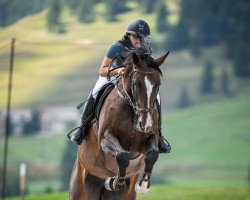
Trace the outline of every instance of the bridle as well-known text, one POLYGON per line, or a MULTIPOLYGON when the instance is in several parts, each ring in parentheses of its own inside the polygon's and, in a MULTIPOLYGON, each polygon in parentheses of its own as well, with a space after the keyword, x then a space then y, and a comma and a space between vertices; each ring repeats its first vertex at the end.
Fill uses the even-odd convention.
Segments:
MULTIPOLYGON (((131 97, 128 93, 125 87, 124 80, 124 75, 123 78, 122 76, 120 81, 122 81, 121 83, 122 87, 120 90, 118 86, 118 80, 115 84, 115 88, 117 89, 118 94, 123 101, 132 107, 134 115, 133 116, 133 128, 130 137, 130 142, 128 146, 128 151, 130 152, 133 141, 136 131, 136 125, 138 121, 139 115, 141 112, 148 113, 148 112, 153 113, 154 109, 154 105, 151 109, 151 107, 141 108, 137 103, 135 96, 136 91, 135 80, 135 76, 138 72, 139 73, 147 75, 157 73, 159 72, 157 70, 151 71, 146 71, 140 70, 138 69, 134 66, 132 71, 129 73, 129 77, 131 86, 131 97)), ((127 66, 123 66, 121 67, 125 67, 127 66)))
POLYGON ((147 107, 145 108, 141 108, 138 104, 135 97, 136 90, 135 81, 135 76, 138 72, 139 73, 147 75, 157 73, 159 72, 156 70, 148 72, 150 71, 147 71, 139 70, 135 67, 132 68, 134 69, 130 72, 129 76, 131 87, 131 89, 132 95, 130 96, 125 88, 124 79, 123 77, 122 80, 122 91, 120 90, 118 86, 118 81, 115 86, 120 97, 128 104, 132 107, 134 112, 136 116, 137 119, 139 114, 141 112, 147 113, 148 112, 153 112, 154 108, 147 107))
MULTIPOLYGON (((136 74, 140 73, 141 74, 148 75, 156 73, 160 73, 155 69, 152 71, 147 71, 139 70, 133 63, 133 68, 131 72, 129 74, 129 79, 131 87, 131 95, 129 95, 125 87, 124 79, 124 75, 118 77, 119 80, 115 82, 115 87, 117 90, 117 92, 120 97, 124 102, 132 107, 133 111, 133 128, 131 132, 129 146, 128 144, 128 149, 129 153, 131 151, 131 147, 133 143, 134 138, 136 131, 136 125, 138 121, 140 112, 147 113, 153 113, 154 109, 154 105, 151 109, 151 107, 141 108, 138 104, 136 98, 136 86, 135 82, 136 78, 136 74), (118 83, 121 82, 122 87, 120 88, 119 89, 118 83)), ((116 55, 114 59, 112 61, 108 69, 107 78, 109 81, 110 79, 110 72, 119 68, 123 68, 123 67, 127 68, 131 63, 128 63, 124 62, 123 64, 112 69, 110 69, 117 55, 116 55)))

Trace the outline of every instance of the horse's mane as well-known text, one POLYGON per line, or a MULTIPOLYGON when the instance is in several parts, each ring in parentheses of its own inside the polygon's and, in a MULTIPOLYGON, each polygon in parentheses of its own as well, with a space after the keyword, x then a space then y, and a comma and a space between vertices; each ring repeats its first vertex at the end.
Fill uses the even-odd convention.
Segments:
POLYGON ((144 48, 131 48, 133 49, 129 49, 126 53, 127 54, 126 57, 129 58, 125 61, 131 62, 131 58, 133 53, 134 53, 140 58, 144 61, 145 61, 148 66, 155 69, 156 70, 162 75, 162 72, 155 60, 144 48))

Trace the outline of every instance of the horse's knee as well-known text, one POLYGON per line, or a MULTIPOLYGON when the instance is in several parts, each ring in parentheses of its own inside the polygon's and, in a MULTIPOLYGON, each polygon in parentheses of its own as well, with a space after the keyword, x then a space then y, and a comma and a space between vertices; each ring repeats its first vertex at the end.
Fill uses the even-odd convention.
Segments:
POLYGON ((148 150, 145 156, 145 171, 147 172, 151 172, 151 171, 153 167, 153 166, 157 160, 158 158, 159 153, 157 149, 153 148, 149 151, 148 150))

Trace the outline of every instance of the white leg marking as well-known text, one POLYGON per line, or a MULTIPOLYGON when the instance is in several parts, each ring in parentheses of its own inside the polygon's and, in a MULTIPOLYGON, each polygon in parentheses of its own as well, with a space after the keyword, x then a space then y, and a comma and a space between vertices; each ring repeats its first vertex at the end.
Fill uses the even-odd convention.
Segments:
POLYGON ((144 194, 148 193, 148 192, 150 188, 148 187, 148 183, 149 182, 143 181, 141 185, 141 187, 138 182, 136 183, 135 188, 136 193, 140 194, 144 194))
POLYGON ((105 188, 110 191, 112 190, 110 187, 110 185, 111 177, 109 177, 105 180, 104 184, 105 188))

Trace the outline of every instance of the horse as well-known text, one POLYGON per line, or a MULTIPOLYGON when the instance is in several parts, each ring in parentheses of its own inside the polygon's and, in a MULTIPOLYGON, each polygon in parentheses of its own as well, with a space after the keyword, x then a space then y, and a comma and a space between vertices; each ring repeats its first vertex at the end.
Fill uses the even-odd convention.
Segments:
POLYGON ((160 67, 167 57, 168 53, 156 59, 149 55, 134 51, 127 58, 124 62, 125 72, 110 93, 106 98, 100 111, 98 118, 89 128, 88 133, 85 139, 78 147, 76 160, 73 169, 70 181, 69 192, 70 200, 136 200, 136 193, 147 193, 150 187, 150 179, 154 164, 156 163, 159 154, 158 145, 159 136, 158 125, 158 117, 159 117, 156 98, 159 90, 161 73, 160 67))

